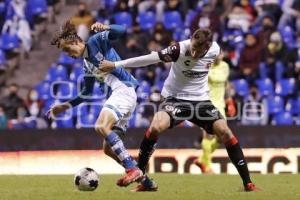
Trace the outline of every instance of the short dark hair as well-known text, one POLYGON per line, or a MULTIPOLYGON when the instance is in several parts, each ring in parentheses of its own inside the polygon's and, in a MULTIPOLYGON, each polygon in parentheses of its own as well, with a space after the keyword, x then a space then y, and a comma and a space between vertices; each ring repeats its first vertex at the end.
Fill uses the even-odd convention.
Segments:
POLYGON ((54 36, 51 41, 51 45, 55 45, 59 47, 61 38, 62 39, 68 41, 73 41, 77 40, 81 42, 82 42, 82 40, 77 34, 76 26, 69 20, 68 19, 63 25, 60 31, 57 32, 54 36))
POLYGON ((213 40, 213 35, 211 30, 207 28, 200 28, 202 29, 198 29, 193 33, 192 38, 193 39, 196 41, 196 45, 200 45, 199 46, 203 44, 204 43, 210 44, 213 40))

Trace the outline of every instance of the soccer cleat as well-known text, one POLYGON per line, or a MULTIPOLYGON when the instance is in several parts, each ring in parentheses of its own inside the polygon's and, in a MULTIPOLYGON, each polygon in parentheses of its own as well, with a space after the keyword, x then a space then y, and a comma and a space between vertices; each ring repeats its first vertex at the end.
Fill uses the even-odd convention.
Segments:
POLYGON ((156 185, 150 186, 152 187, 148 187, 142 184, 138 184, 136 188, 132 189, 131 192, 154 192, 158 191, 158 186, 156 185))
POLYGON ((154 192, 158 190, 158 187, 156 183, 151 179, 149 179, 145 174, 143 177, 143 180, 141 180, 140 184, 138 184, 136 188, 132 189, 131 192, 154 192))
POLYGON ((211 168, 207 168, 207 166, 202 163, 200 163, 198 159, 195 159, 193 162, 194 164, 200 168, 203 174, 214 174, 213 170, 211 168))
POLYGON ((126 175, 117 181, 117 185, 121 187, 126 187, 132 183, 136 181, 139 181, 143 176, 143 172, 138 168, 134 168, 126 170, 126 175))
POLYGON ((244 186, 244 191, 247 192, 251 192, 252 191, 256 192, 263 191, 261 189, 256 187, 253 183, 249 183, 244 186))

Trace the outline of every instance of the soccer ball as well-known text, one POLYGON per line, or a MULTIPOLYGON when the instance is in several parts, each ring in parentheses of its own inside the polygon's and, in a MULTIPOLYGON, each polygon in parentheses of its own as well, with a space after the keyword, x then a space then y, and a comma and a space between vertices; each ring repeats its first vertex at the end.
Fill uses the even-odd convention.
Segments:
POLYGON ((74 179, 75 186, 76 186, 78 190, 83 191, 91 191, 95 190, 98 186, 99 182, 99 177, 95 170, 94 170, 90 168, 83 168, 76 173, 74 179))

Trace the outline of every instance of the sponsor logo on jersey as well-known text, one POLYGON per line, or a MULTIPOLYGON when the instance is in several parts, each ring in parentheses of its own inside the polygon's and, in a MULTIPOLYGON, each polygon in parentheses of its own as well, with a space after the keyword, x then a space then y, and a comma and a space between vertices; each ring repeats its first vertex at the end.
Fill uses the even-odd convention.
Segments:
POLYGON ((185 76, 189 78, 202 78, 208 74, 208 72, 201 72, 190 70, 186 70, 181 72, 185 75, 183 76, 185 76))

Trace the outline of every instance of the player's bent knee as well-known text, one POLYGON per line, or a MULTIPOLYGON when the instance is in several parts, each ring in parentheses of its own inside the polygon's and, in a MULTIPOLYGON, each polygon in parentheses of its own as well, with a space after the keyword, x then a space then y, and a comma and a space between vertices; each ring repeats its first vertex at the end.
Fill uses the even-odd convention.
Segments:
POLYGON ((100 125, 96 125, 95 127, 95 131, 99 134, 103 135, 104 136, 109 135, 107 134, 111 131, 108 130, 110 129, 105 126, 101 124, 100 125))

